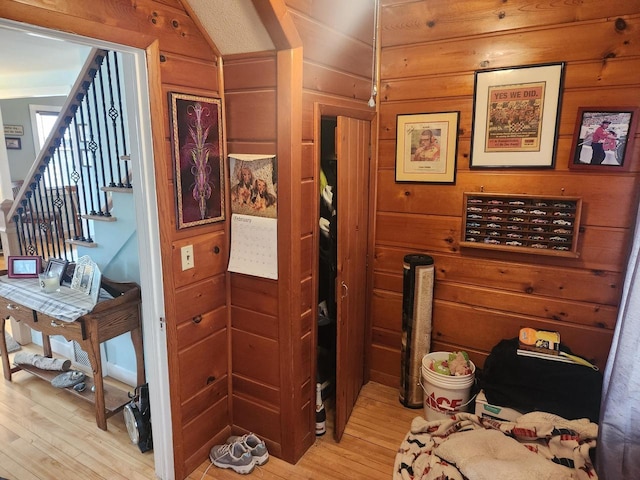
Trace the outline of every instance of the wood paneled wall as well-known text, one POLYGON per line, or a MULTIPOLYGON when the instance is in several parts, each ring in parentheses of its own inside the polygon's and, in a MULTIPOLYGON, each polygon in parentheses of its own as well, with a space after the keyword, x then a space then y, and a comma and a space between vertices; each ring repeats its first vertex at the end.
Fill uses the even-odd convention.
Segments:
POLYGON ((421 252, 435 257, 436 280, 434 293, 432 350, 466 350, 480 367, 491 349, 500 339, 516 337, 521 326, 560 331, 564 344, 604 368, 612 338, 638 205, 639 144, 637 131, 634 151, 628 153, 631 167, 628 173, 569 170, 568 165, 578 107, 640 106, 640 79, 634 74, 640 67, 637 45, 640 41, 640 7, 637 1, 625 0, 608 5, 605 12, 597 1, 580 2, 480 1, 451 2, 446 0, 413 1, 381 0, 381 67, 378 189, 373 306, 372 379, 391 385, 399 385, 400 345, 402 309, 402 265, 404 254, 421 252), (474 76, 476 70, 566 61, 556 159, 554 169, 480 170, 469 168, 474 76), (583 197, 583 206, 577 259, 460 248, 463 192, 489 192, 583 197), (457 163, 456 185, 404 184, 395 182, 396 115, 400 114, 460 111, 457 163))
POLYGON ((300 232, 298 238, 279 238, 279 255, 300 251, 290 262, 288 271, 279 273, 280 280, 275 281, 237 274, 230 274, 231 309, 232 393, 232 421, 234 430, 253 430, 264 437, 272 453, 292 462, 296 462, 314 441, 314 380, 312 380, 316 336, 313 320, 316 287, 318 198, 317 185, 319 131, 317 127, 316 102, 365 110, 371 87, 371 43, 373 35, 373 3, 368 0, 359 0, 346 6, 339 0, 319 4, 300 0, 286 1, 287 11, 303 43, 304 60, 296 51, 224 57, 225 100, 227 107, 228 152, 276 154, 289 147, 278 143, 287 135, 275 128, 291 128, 291 132, 300 132, 290 143, 302 145, 302 163, 294 168, 279 156, 278 205, 279 222, 294 222, 287 228, 292 232, 300 232), (283 283, 294 282, 284 299, 292 308, 282 308, 283 283), (294 109, 285 99, 290 94, 303 95, 294 109), (284 172, 300 172, 295 179, 279 175, 284 172), (292 202, 282 202, 283 195, 289 195, 292 202), (283 312, 293 312, 293 316, 282 318, 283 312), (300 91, 292 82, 301 81, 300 91), (280 110, 291 110, 290 119, 282 118, 290 112, 280 110), (295 73, 299 67, 302 75, 295 73))
MULTIPOLYGON (((234 273, 230 273, 232 380, 232 412, 231 421, 233 428, 239 431, 253 431, 266 441, 270 452, 277 456, 282 456, 281 407, 282 387, 279 374, 280 370, 278 306, 278 281, 234 273)), ((223 66, 227 117, 227 139, 228 153, 277 154, 276 116, 277 59, 275 51, 267 54, 253 55, 237 55, 225 57, 223 66)), ((230 187, 238 180, 232 177, 230 187)))
POLYGON ((16 1, 5 0, 0 8, 2 17, 17 21, 147 50, 158 206, 159 212, 169 363, 175 469, 175 478, 183 478, 205 460, 212 445, 224 440, 229 432, 228 424, 226 279, 227 241, 225 222, 177 231, 175 224, 175 196, 169 115, 168 93, 172 91, 209 96, 220 96, 218 65, 212 48, 178 0, 138 0, 134 2, 110 0, 91 2, 78 1, 54 2, 43 0, 16 1), (183 272, 180 267, 180 247, 188 244, 194 246, 195 268, 183 272))

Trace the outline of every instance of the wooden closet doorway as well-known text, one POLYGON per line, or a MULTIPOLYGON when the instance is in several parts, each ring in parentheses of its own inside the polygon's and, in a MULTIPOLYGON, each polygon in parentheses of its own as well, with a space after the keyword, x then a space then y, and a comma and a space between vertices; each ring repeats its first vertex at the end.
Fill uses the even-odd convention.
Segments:
POLYGON ((336 440, 340 440, 364 382, 366 327, 367 258, 369 211, 370 121, 340 116, 337 118, 336 141, 338 192, 337 202, 338 218, 337 270, 336 289, 337 322, 336 355, 336 395, 335 428, 334 433, 336 440))
MULTIPOLYGON (((335 187, 337 220, 336 263, 335 294, 336 320, 335 357, 335 410, 334 435, 336 440, 340 441, 361 389, 366 380, 365 369, 366 345, 368 340, 367 305, 367 286, 368 272, 367 257, 369 245, 371 163, 371 118, 374 114, 369 111, 348 111, 347 115, 325 114, 323 118, 331 117, 335 121, 328 123, 335 125, 336 183, 335 187)), ((321 122, 326 129, 327 122, 321 122)))

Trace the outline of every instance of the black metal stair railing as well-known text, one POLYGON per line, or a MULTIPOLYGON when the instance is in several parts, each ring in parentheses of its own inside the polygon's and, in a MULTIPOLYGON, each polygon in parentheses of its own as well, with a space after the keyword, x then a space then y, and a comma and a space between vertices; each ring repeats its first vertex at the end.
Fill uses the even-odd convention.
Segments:
POLYGON ((85 64, 44 146, 25 181, 18 187, 13 206, 8 210, 7 221, 15 222, 19 255, 41 255, 44 259, 54 257, 75 260, 73 243, 93 244, 90 220, 111 217, 111 205, 109 188, 132 188, 129 177, 126 120, 123 104, 123 83, 120 74, 120 53, 94 49, 85 64))

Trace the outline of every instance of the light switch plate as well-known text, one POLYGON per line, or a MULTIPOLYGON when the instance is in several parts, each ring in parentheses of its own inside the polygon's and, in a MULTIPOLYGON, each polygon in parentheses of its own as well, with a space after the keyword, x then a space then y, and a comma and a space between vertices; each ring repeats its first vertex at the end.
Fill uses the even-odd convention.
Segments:
POLYGON ((181 247, 181 257, 182 269, 183 271, 189 269, 194 268, 194 262, 193 245, 189 245, 181 247))

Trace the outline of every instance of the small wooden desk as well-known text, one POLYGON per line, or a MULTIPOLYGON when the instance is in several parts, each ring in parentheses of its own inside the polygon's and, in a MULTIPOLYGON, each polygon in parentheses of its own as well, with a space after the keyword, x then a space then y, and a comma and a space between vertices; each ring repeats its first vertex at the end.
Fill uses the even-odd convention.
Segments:
MULTIPOLYGON (((78 392, 72 389, 67 390, 95 404, 97 426, 103 430, 107 430, 106 419, 119 411, 130 401, 128 393, 110 385, 104 386, 100 350, 101 343, 130 331, 136 357, 137 377, 138 386, 145 382, 140 310, 141 296, 139 287, 134 283, 118 283, 102 278, 102 286, 115 298, 99 302, 92 311, 71 322, 64 322, 0 296, 0 346, 5 379, 11 381, 11 374, 22 369, 49 381, 61 372, 44 371, 28 365, 10 366, 4 333, 6 320, 11 317, 42 333, 44 356, 52 357, 49 335, 60 335, 69 341, 76 340, 88 355, 92 367, 93 383, 88 378, 86 391, 78 392), (95 392, 91 392, 91 385, 95 385, 95 392)), ((7 271, 0 271, 0 275, 5 275, 7 271)))

